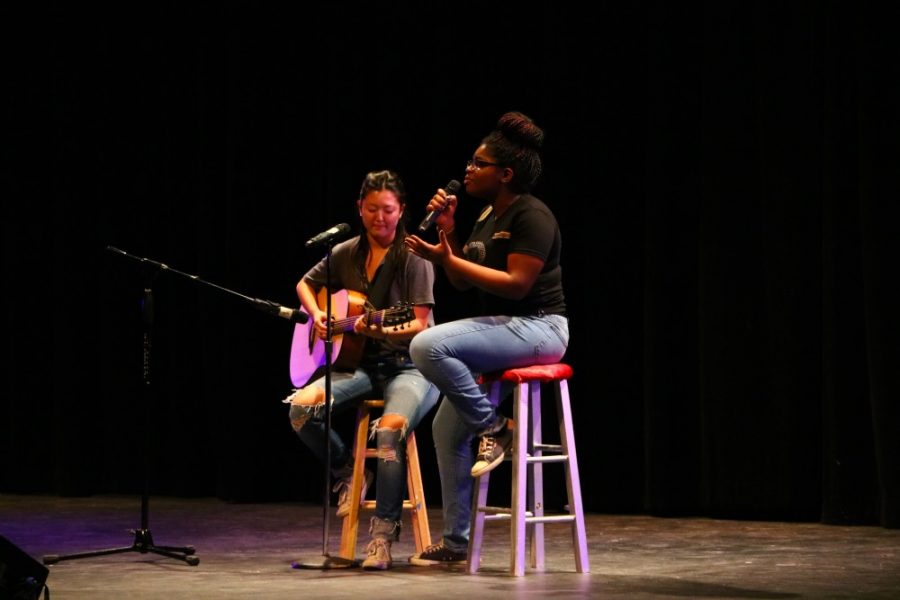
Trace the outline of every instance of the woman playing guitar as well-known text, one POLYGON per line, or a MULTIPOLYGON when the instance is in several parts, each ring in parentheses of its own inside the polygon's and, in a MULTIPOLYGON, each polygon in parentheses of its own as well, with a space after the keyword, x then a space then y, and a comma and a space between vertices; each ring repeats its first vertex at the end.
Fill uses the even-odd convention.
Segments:
MULTIPOLYGON (((335 334, 344 331, 341 354, 352 347, 359 351, 351 360, 336 360, 332 380, 332 414, 355 407, 358 400, 378 394, 385 400, 384 415, 372 425, 376 433, 378 453, 376 507, 370 526, 371 540, 362 567, 372 569, 389 569, 392 563, 390 547, 399 536, 403 498, 406 490, 405 437, 436 404, 439 392, 413 365, 408 350, 411 338, 434 323, 432 314, 434 273, 432 263, 407 252, 403 244, 406 233, 404 221, 405 193, 402 180, 390 170, 366 174, 357 203, 363 231, 360 235, 336 245, 332 250, 330 283, 325 281, 326 266, 324 259, 307 272, 296 286, 299 299, 311 318, 311 346, 326 336, 326 312, 320 307, 330 290, 342 289, 362 308, 361 299, 367 296, 372 309, 387 309, 369 314, 360 308, 360 317, 343 320, 346 326, 334 328, 335 334), (397 325, 397 305, 405 305, 403 323, 397 325), (395 315, 391 322, 384 318, 389 314, 395 315)), ((294 392, 284 401, 290 404, 291 425, 303 442, 323 461, 326 455, 324 413, 324 378, 320 377, 294 392)), ((331 450, 331 470, 339 494, 338 517, 350 510, 349 484, 352 473, 351 449, 332 429, 331 450)), ((366 471, 366 486, 374 475, 366 471)))

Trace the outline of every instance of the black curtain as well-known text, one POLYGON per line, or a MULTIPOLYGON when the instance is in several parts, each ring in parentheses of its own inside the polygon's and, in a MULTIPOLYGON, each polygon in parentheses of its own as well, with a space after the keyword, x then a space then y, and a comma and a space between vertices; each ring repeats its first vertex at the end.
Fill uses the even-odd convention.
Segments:
MULTIPOLYGON (((16 35, 8 37, 4 154, 5 385, 0 407, 0 492, 78 494, 139 492, 146 472, 156 494, 213 495, 233 501, 320 500, 320 467, 291 432, 282 399, 290 390, 287 365, 292 327, 207 282, 247 295, 296 306, 293 284, 320 256, 303 248, 303 241, 338 222, 356 223, 353 202, 366 171, 392 167, 406 179, 413 224, 436 187, 461 175, 465 161, 502 112, 522 109, 546 129, 545 172, 535 193, 553 207, 564 232, 565 285, 570 309, 572 384, 585 506, 594 511, 817 521, 897 527, 900 521, 900 472, 897 289, 898 224, 896 36, 897 9, 874 3, 813 2, 599 3, 588 13, 556 6, 525 11, 516 6, 411 9, 306 10, 233 2, 213 7, 160 2, 140 9, 57 6, 28 14, 3 10, 16 35), (148 287, 155 300, 149 391, 143 386, 141 300, 148 287), (169 265, 160 273, 108 251, 107 245, 169 265)), ((444 321, 466 314, 473 303, 438 277, 436 317, 444 321)), ((428 420, 419 430, 427 495, 440 498, 428 420)), ((465 198, 460 218, 473 220, 479 203, 465 198)))

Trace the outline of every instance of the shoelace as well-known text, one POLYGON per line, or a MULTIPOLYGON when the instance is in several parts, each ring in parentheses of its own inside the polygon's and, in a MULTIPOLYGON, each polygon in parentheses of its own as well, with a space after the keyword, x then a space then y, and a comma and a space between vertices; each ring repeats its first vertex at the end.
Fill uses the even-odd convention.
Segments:
POLYGON ((430 553, 437 552, 443 548, 442 541, 428 546, 421 552, 420 556, 424 556, 430 553))
POLYGON ((490 436, 485 436, 481 438, 478 454, 479 454, 479 458, 485 457, 486 458, 491 456, 493 452, 496 442, 495 438, 490 436))
POLYGON ((369 544, 367 548, 368 554, 370 556, 376 555, 379 549, 386 546, 386 541, 379 538, 377 538, 372 540, 369 544))

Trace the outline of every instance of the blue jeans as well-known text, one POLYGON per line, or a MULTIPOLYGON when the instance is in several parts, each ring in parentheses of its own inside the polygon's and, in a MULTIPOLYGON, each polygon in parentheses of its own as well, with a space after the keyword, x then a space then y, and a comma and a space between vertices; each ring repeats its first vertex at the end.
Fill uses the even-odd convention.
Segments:
MULTIPOLYGON (((401 441, 436 404, 439 396, 437 388, 427 380, 410 363, 382 365, 366 370, 358 368, 353 372, 332 372, 332 415, 357 407, 357 400, 372 397, 372 392, 379 389, 385 402, 383 415, 395 414, 405 418, 408 423, 401 436, 401 441)), ((407 486, 405 442, 397 446, 396 460, 378 460, 375 516, 386 521, 400 521, 403 501, 407 486)), ((322 462, 326 458, 325 433, 325 413, 320 410, 296 433, 322 462)), ((331 435, 331 469, 335 470, 345 466, 352 458, 352 447, 348 447, 332 428, 331 435)), ((324 376, 308 385, 324 388, 324 376)), ((291 413, 298 409, 292 404, 291 413)))
POLYGON ((497 419, 496 409, 489 400, 486 388, 475 382, 479 374, 510 368, 558 362, 565 353, 569 338, 567 318, 557 315, 521 317, 497 316, 458 320, 432 327, 416 335, 411 342, 410 354, 416 366, 426 378, 435 383, 447 400, 441 404, 433 422, 433 434, 442 489, 444 545, 453 550, 464 551, 468 543, 472 486, 471 467, 474 461, 472 442, 474 436, 492 425, 497 419))

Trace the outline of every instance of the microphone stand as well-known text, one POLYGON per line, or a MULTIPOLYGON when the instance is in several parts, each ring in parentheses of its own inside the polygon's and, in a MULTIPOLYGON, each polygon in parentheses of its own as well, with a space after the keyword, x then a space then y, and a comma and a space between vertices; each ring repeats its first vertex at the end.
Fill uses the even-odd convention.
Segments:
POLYGON ((116 254, 147 264, 154 266, 157 270, 171 272, 226 293, 249 303, 259 310, 288 319, 296 323, 304 323, 308 321, 308 314, 299 310, 286 308, 274 302, 250 297, 219 285, 206 281, 195 275, 185 273, 159 262, 133 255, 112 246, 107 246, 107 250, 116 254))
POLYGON ((296 569, 308 569, 325 570, 355 567, 360 564, 358 560, 345 558, 340 556, 331 556, 329 552, 331 453, 332 411, 331 393, 332 375, 333 320, 332 315, 332 291, 330 287, 331 259, 334 240, 328 240, 325 259, 327 292, 326 297, 326 337, 324 341, 325 367, 324 379, 325 383, 325 431, 326 449, 324 465, 324 485, 322 506, 323 510, 323 528, 322 551, 321 558, 305 561, 295 561, 290 565, 296 569))
MULTIPOLYGON (((308 316, 305 312, 285 308, 273 302, 249 297, 234 291, 201 279, 197 276, 184 273, 157 261, 132 255, 115 247, 107 246, 108 251, 152 267, 147 276, 142 302, 143 340, 143 364, 144 416, 144 441, 146 442, 150 429, 152 398, 151 399, 150 367, 151 333, 154 314, 154 306, 152 284, 159 273, 164 271, 174 273, 217 289, 245 300, 257 308, 271 314, 287 318, 294 322, 307 322, 308 316)), ((153 553, 181 560, 192 566, 199 564, 199 558, 194 555, 196 549, 192 546, 175 547, 171 546, 158 546, 153 541, 149 526, 149 450, 145 442, 144 447, 144 482, 141 501, 141 528, 133 531, 135 542, 130 546, 65 555, 43 555, 43 563, 47 565, 54 564, 60 561, 128 552, 153 553)))
POLYGON ((149 526, 149 477, 150 453, 147 441, 151 426, 151 413, 152 399, 150 373, 151 334, 154 315, 154 306, 152 284, 158 274, 165 266, 146 259, 139 259, 143 262, 154 266, 153 271, 147 275, 142 302, 143 342, 143 377, 144 427, 142 448, 144 452, 144 477, 141 501, 141 524, 139 529, 133 530, 134 540, 131 546, 120 547, 65 555, 43 555, 43 564, 50 565, 65 560, 84 558, 129 552, 152 553, 183 561, 192 566, 199 565, 199 558, 194 555, 195 550, 194 546, 159 546, 154 543, 149 526))

